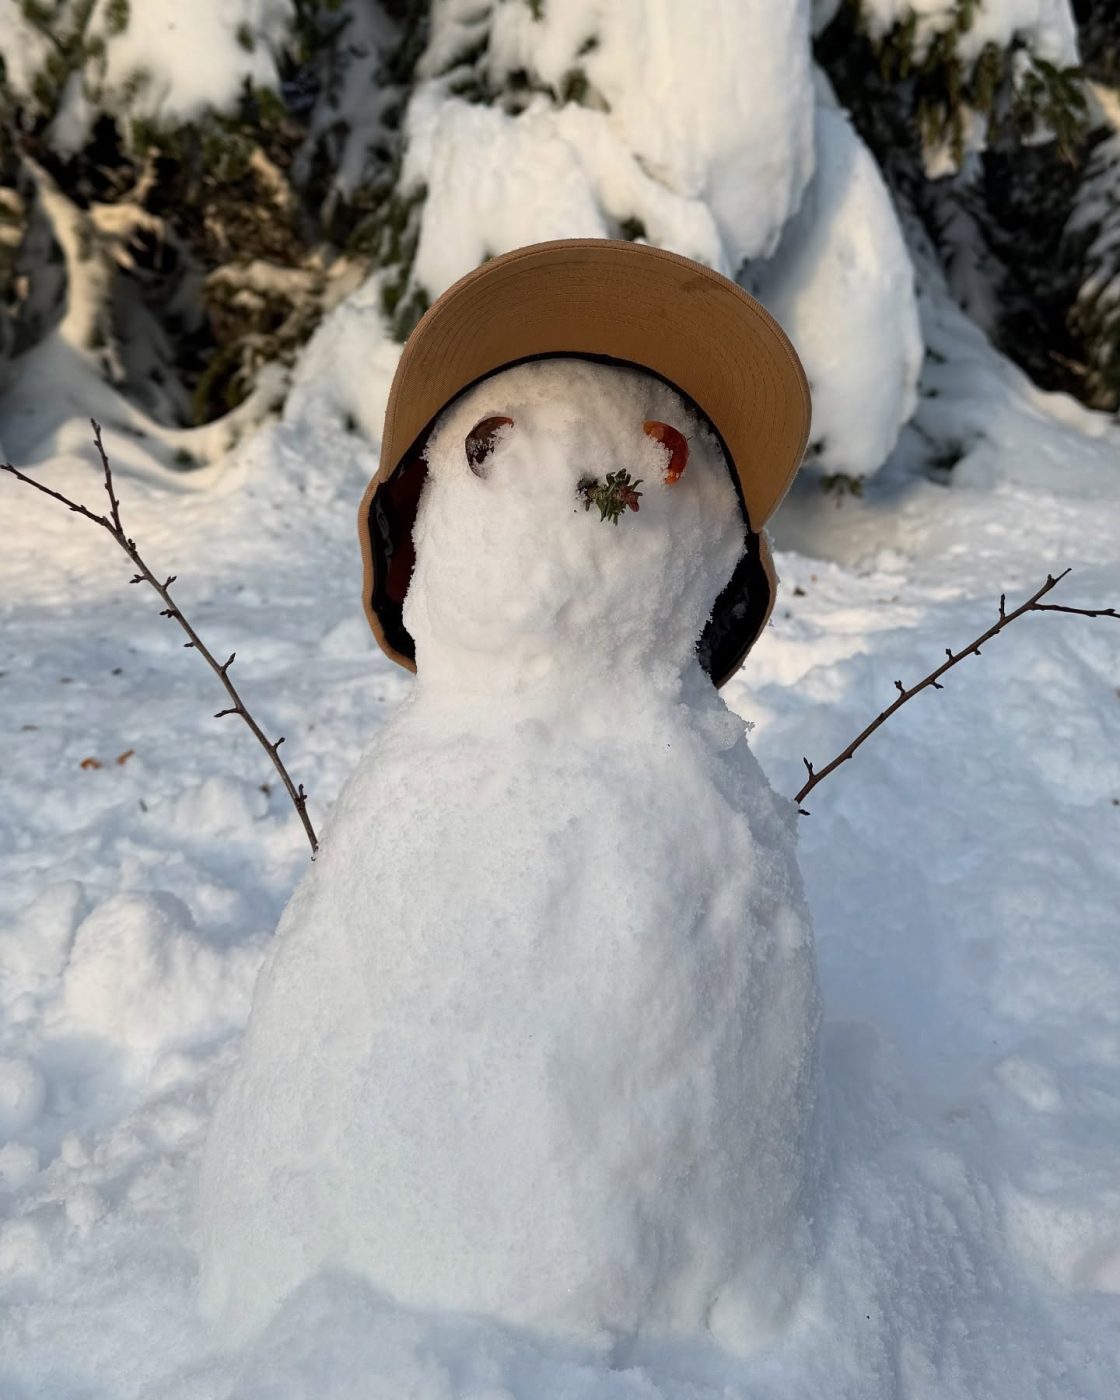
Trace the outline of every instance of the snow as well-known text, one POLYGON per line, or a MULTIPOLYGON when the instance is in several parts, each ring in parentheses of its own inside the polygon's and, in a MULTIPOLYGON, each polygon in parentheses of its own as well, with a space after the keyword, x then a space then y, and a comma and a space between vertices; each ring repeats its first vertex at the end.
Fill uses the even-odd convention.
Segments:
POLYGON ((740 278, 789 329, 806 365, 814 395, 814 446, 830 469, 860 479, 879 468, 913 409, 921 351, 910 261, 892 203, 876 163, 809 62, 808 7, 708 4, 710 24, 698 25, 695 7, 571 4, 534 9, 518 0, 493 12, 487 61, 490 80, 499 91, 513 72, 560 92, 565 74, 584 72, 591 89, 586 103, 557 103, 537 89, 514 111, 448 94, 454 58, 483 21, 451 4, 437 10, 419 84, 407 109, 402 189, 424 191, 411 281, 433 298, 484 260, 527 243, 563 237, 614 237, 633 227, 640 238, 740 278), (730 67, 722 60, 730 45, 741 60, 730 67))
POLYGON ((208 108, 220 111, 233 107, 246 81, 257 87, 276 88, 279 80, 272 51, 285 35, 292 16, 291 0, 238 0, 218 6, 202 4, 184 5, 174 0, 147 0, 131 7, 127 27, 107 44, 105 82, 108 92, 124 90, 137 73, 148 75, 133 104, 133 111, 160 121, 191 120, 208 108), (249 47, 238 40, 239 31, 253 36, 249 47))
POLYGON ((831 469, 861 478, 876 470, 889 453, 917 401, 916 387, 923 354, 911 261, 893 205, 876 162, 842 111, 827 103, 827 93, 816 113, 817 171, 800 210, 786 230, 778 253, 765 267, 754 270, 754 289, 791 336, 805 365, 813 396, 812 443, 831 469), (859 415, 851 412, 853 402, 862 405, 859 415))
POLYGON ((577 152, 553 128, 553 114, 545 110, 514 119, 497 109, 442 97, 434 90, 414 98, 409 115, 410 141, 403 174, 406 184, 428 186, 413 275, 431 294, 437 294, 486 258, 522 244, 565 236, 605 237, 608 232, 577 152))
POLYGON ((0 6, 0 51, 3 55, 6 80, 14 92, 25 93, 29 91, 36 75, 42 67, 51 52, 50 40, 43 33, 26 23, 17 0, 5 0, 0 6))
POLYGON ((560 91, 566 74, 580 70, 607 106, 610 132, 655 180, 679 195, 702 200, 712 211, 733 273, 745 259, 771 253, 813 170, 808 0, 781 5, 742 4, 732 0, 696 0, 686 8, 667 0, 615 0, 608 6, 593 0, 571 0, 563 5, 543 6, 539 19, 525 4, 505 4, 496 11, 491 36, 490 69, 499 76, 519 69, 560 91), (735 64, 725 62, 728 52, 737 55, 735 64))
POLYGON ((456 5, 437 9, 419 84, 409 105, 402 185, 410 189, 427 188, 413 277, 433 297, 485 258, 528 242, 571 236, 609 236, 636 219, 649 240, 733 275, 746 259, 771 255, 814 170, 813 93, 809 64, 808 5, 748 6, 713 0, 684 9, 667 1, 623 0, 608 7, 582 0, 543 8, 538 19, 526 3, 502 4, 493 13, 487 58, 489 76, 499 89, 516 73, 538 90, 516 114, 449 95, 447 69, 475 31, 456 5), (590 84, 587 101, 556 104, 541 89, 560 93, 573 72, 590 84), (733 68, 723 61, 728 50, 740 56, 733 68), (683 45, 691 52, 688 64, 679 62, 683 45))
MULTIPOLYGON (((1037 60, 1065 70, 1080 67, 1077 26, 1072 0, 979 0, 966 4, 956 0, 860 0, 860 25, 875 44, 904 36, 911 54, 910 69, 917 70, 933 51, 935 59, 934 72, 943 69, 950 88, 968 78, 986 50, 1003 55, 1008 64, 1012 89, 1019 93, 1027 76, 1034 74, 1037 60), (953 78, 945 65, 950 52, 960 60, 961 71, 953 78)), ((934 181, 960 173, 962 149, 966 160, 987 148, 989 118, 986 113, 969 108, 966 101, 960 108, 960 149, 947 132, 940 141, 923 140, 923 164, 926 180, 934 181)), ((831 0, 814 0, 813 33, 821 33, 839 9, 831 0)), ((1022 140, 1027 144, 1053 140, 1053 133, 1042 127, 1022 140)))
POLYGON ((651 177, 613 134, 605 114, 571 105, 555 110, 539 100, 515 118, 496 108, 444 98, 434 85, 418 93, 410 106, 405 179, 410 186, 428 186, 413 275, 429 291, 438 293, 486 258, 529 242, 571 236, 606 237, 623 219, 639 217, 649 237, 661 245, 726 271, 726 253, 712 213, 701 199, 680 194, 651 177))
POLYGON ((336 433, 348 423, 368 441, 379 440, 389 391, 400 348, 386 338, 380 312, 381 279, 375 274, 324 317, 299 357, 284 407, 285 422, 298 433, 311 435, 316 439, 336 433))
POLYGON ((598 1349, 637 1338, 710 1338, 738 1351, 760 1344, 785 1318, 805 1271, 816 1007, 810 934, 794 852, 792 804, 774 799, 745 741, 744 729, 700 672, 694 645, 744 546, 739 506, 718 446, 671 389, 633 370, 549 360, 498 374, 449 408, 434 430, 405 620, 417 643, 415 693, 380 730, 339 797, 318 858, 287 907, 254 999, 243 1056, 217 1107, 201 1176, 204 1304, 239 1334, 259 1329, 288 1293, 326 1268, 345 1268, 407 1306, 479 1314, 598 1349), (576 488, 592 463, 599 477, 624 467, 643 482, 640 509, 614 525, 583 509, 576 488), (664 484, 665 450, 641 431, 648 418, 677 425, 692 441, 684 478, 664 484), (474 423, 500 412, 513 418, 478 477, 468 466, 463 440, 474 423))
MULTIPOLYGON (((986 44, 993 43, 1003 48, 1017 37, 1042 57, 1057 65, 1076 65, 1078 61, 1077 28, 1070 0, 983 0, 974 9, 971 23, 958 41, 957 50, 965 60, 974 60, 986 44)), ((880 37, 913 14, 917 19, 916 39, 920 53, 936 35, 952 25, 960 8, 956 0, 862 0, 861 8, 871 33, 880 37)))
MULTIPOLYGON (((58 1022, 67 1032, 127 1045, 134 1060, 207 1038, 218 1038, 244 1020, 259 958, 252 947, 233 955, 211 947, 195 936, 190 909, 174 896, 164 893, 153 895, 120 894, 102 903, 77 928, 62 981, 58 1022)), ((244 815, 235 808, 233 815, 244 820, 244 815)))
POLYGON ((635 371, 563 360, 523 366, 494 376, 450 408, 435 430, 429 452, 431 486, 420 508, 415 531, 418 559, 405 609, 405 623, 416 640, 422 687, 447 686, 459 703, 465 693, 485 692, 488 707, 508 691, 521 709, 527 697, 539 695, 544 708, 566 707, 589 688, 656 685, 678 694, 686 662, 691 682, 696 640, 743 550, 744 530, 729 473, 711 434, 669 387, 635 371), (585 510, 577 485, 589 476, 601 479, 622 468, 642 482, 639 510, 605 531, 595 510, 585 510), (499 414, 514 417, 487 463, 484 491, 466 466, 462 443, 475 422, 499 414), (666 450, 641 430, 649 419, 677 426, 689 440, 688 465, 679 483, 664 482, 666 450), (554 539, 560 524, 570 525, 571 544, 554 539), (512 596, 507 581, 511 574, 521 582, 512 596))
MULTIPOLYGON (((240 987, 307 866, 307 843, 258 746, 230 720, 211 720, 222 694, 147 597, 126 586, 128 564, 103 533, 5 478, 5 510, 18 512, 0 558, 6 747, 0 820, 0 1040, 9 1141, 0 1143, 0 1387, 18 1400, 87 1395, 193 1400, 381 1396, 707 1400, 722 1397, 1108 1400, 1117 1392, 1120 968, 1117 957, 1120 639, 1113 621, 1046 615, 1023 619, 899 714, 809 798, 798 851, 816 934, 824 1021, 821 1059, 824 1153, 814 1228, 818 1255, 788 1327, 746 1361, 680 1343, 638 1344, 610 1355, 462 1313, 411 1308, 343 1269, 308 1279, 255 1342, 229 1347, 205 1328, 195 1311, 200 1249, 193 1206, 212 1103, 231 1073, 245 1002, 232 992, 217 1016, 199 994, 214 957, 240 987), (90 917, 106 960, 115 931, 145 958, 95 1033, 72 1020, 73 951, 90 917), (162 975, 184 993, 183 1004, 154 990, 162 975), (137 1049, 130 1036, 142 1013, 149 1039, 137 1049)), ((922 265, 922 329, 930 347, 918 408, 886 467, 839 508, 807 472, 774 520, 783 587, 772 624, 724 696, 753 726, 749 743, 779 794, 803 782, 802 753, 820 765, 891 699, 896 676, 910 682, 991 622, 1000 591, 1019 602, 1052 570, 1075 566, 1055 597, 1072 604, 1117 603, 1118 433, 1110 420, 1031 387, 965 319, 922 265), (930 464, 961 452, 951 472, 930 464)), ((389 357, 370 292, 334 313, 284 421, 254 433, 223 463, 186 477, 164 470, 148 442, 108 429, 127 524, 154 566, 179 573, 178 597, 215 648, 237 649, 242 691, 285 750, 321 828, 364 747, 411 706, 415 683, 376 652, 361 615, 353 513, 376 459, 368 439, 344 427, 350 402, 376 421, 389 357)), ((85 430, 77 423, 22 440, 44 479, 94 504, 102 487, 85 430)))
MULTIPOLYGON (((222 4, 181 4, 174 0, 144 0, 127 8, 127 22, 119 30, 111 21, 106 3, 95 6, 88 32, 104 41, 104 60, 87 62, 85 72, 70 77, 53 127, 58 150, 68 151, 80 148, 100 110, 121 111, 165 122, 195 119, 208 109, 227 110, 234 106, 246 81, 257 87, 276 88, 279 78, 273 53, 286 35, 294 13, 290 0, 230 0, 222 4)), ((52 49, 45 36, 23 17, 17 0, 5 0, 0 7, 0 49, 4 54, 7 79, 14 93, 29 94, 52 49)))
POLYGON ((381 81, 387 52, 391 52, 396 34, 396 25, 382 6, 365 4, 360 0, 344 0, 332 13, 346 19, 346 43, 329 80, 328 101, 317 103, 310 113, 307 136, 295 160, 291 178, 297 188, 303 187, 312 170, 316 153, 324 147, 335 152, 331 191, 324 215, 329 216, 329 205, 336 192, 348 196, 371 175, 371 150, 385 135, 384 111, 398 94, 391 85, 381 81))

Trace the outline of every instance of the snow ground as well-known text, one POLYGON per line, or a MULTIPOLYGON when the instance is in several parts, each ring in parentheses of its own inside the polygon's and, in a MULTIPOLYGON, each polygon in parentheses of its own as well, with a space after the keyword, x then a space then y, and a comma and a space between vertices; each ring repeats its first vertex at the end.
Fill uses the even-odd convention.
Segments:
MULTIPOLYGON (((252 1348, 225 1352, 196 1320, 194 1183, 210 1102, 233 1054, 254 967, 309 853, 299 826, 255 741, 222 719, 217 684, 138 587, 109 538, 12 481, 0 481, 6 527, 0 563, 4 753, 0 818, 0 1394, 8 1400, 366 1397, 485 1400, 601 1397, 1100 1398, 1120 1390, 1120 689, 1120 625, 1057 615, 1025 618, 904 711, 809 799, 800 851, 816 925, 825 1016, 824 1064, 829 1154, 816 1277, 787 1335, 747 1362, 685 1349, 603 1354, 555 1345, 470 1317, 411 1313, 341 1274, 304 1287, 252 1348)), ((913 680, 990 622, 1001 590, 1017 602, 1054 570, 1075 566, 1056 601, 1108 605, 1120 601, 1120 431, 1065 399, 1036 392, 944 303, 925 300, 925 336, 934 349, 918 411, 887 468, 839 505, 806 474, 775 522, 784 589, 770 629, 726 697, 754 725, 753 745, 779 791, 800 786, 802 753, 821 764, 893 697, 893 679, 913 680), (922 468, 948 442, 964 455, 939 483, 922 468)), ((344 430, 344 412, 376 426, 386 384, 387 355, 331 356, 363 329, 352 305, 309 357, 286 414, 217 466, 175 476, 105 423, 126 521, 153 567, 179 574, 176 596, 215 650, 238 650, 238 682, 307 788, 319 824, 364 743, 412 683, 377 653, 361 615, 354 510, 376 457, 367 437, 344 430)), ((24 460, 54 485, 95 502, 101 486, 84 425, 75 421, 28 448, 24 460)))

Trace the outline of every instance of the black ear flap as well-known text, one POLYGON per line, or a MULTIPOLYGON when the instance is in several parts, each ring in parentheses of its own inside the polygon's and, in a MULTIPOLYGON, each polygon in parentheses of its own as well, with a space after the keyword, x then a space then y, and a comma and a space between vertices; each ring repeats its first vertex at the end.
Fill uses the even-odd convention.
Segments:
POLYGON ((758 534, 748 531, 745 550, 730 580, 717 599, 697 647, 698 661, 718 688, 736 671, 765 626, 774 603, 774 577, 765 540, 758 534))
POLYGON ((403 603, 409 587, 415 562, 415 552, 412 534, 420 497, 427 479, 427 464, 421 449, 414 450, 377 490, 371 503, 367 524, 373 553, 375 580, 373 604, 387 640, 399 652, 411 659, 415 659, 415 643, 403 624, 403 603))

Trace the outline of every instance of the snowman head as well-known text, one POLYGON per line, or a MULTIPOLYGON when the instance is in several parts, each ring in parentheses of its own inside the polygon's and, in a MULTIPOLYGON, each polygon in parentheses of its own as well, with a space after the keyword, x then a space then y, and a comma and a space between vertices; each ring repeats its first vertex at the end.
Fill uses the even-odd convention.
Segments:
POLYGON ((675 390, 642 370, 573 358, 545 358, 496 373, 468 391, 440 415, 424 448, 427 476, 413 530, 415 559, 402 620, 415 643, 418 672, 426 679, 520 685, 594 675, 627 684, 639 677, 673 683, 691 663, 712 608, 744 552, 746 529, 722 448, 710 426, 675 390))
MULTIPOLYGON (((809 394, 802 366, 781 328, 753 298, 715 270, 659 248, 607 239, 573 239, 530 245, 493 258, 442 293, 412 332, 398 362, 387 404, 379 465, 359 508, 359 532, 365 564, 363 602, 374 635, 388 657, 410 669, 433 667, 495 652, 488 622, 502 620, 508 646, 515 635, 529 646, 533 620, 562 623, 591 589, 599 606, 614 586, 614 575, 601 576, 603 536, 584 535, 582 557, 566 536, 544 551, 524 548, 538 511, 566 496, 575 470, 576 515, 594 489, 642 479, 636 497, 616 491, 609 501, 619 534, 628 527, 632 571, 652 567, 654 535, 660 530, 668 581, 633 572, 634 590, 651 589, 668 608, 676 597, 679 613, 664 616, 659 659, 680 666, 681 635, 694 627, 691 589, 717 588, 717 597, 685 649, 718 686, 735 673, 766 622, 777 588, 762 527, 780 502, 802 458, 809 430, 809 394), (714 573, 683 578, 678 572, 693 537, 689 519, 695 509, 711 531, 703 548, 714 573), (719 592, 713 576, 724 561, 727 483, 739 510, 738 555, 719 592), (451 573, 452 556, 459 558, 459 608, 471 597, 483 610, 453 626, 440 573, 451 573), (568 389, 547 396, 533 367, 558 358, 568 363, 568 389), (484 520, 473 517, 474 500, 462 494, 464 459, 476 483, 492 485, 484 520), (678 491, 691 479, 694 493, 673 518, 664 514, 664 486, 678 491), (418 539, 434 538, 419 569, 435 586, 413 584, 413 525, 418 539), (688 450, 688 468, 676 483, 675 453, 683 438, 688 450), (441 517, 440 502, 455 498, 458 526, 441 517), (547 562, 555 591, 550 602, 538 587, 547 562), (606 368, 621 374, 610 390, 591 371, 606 368), (520 602, 498 593, 498 583, 520 587, 520 602), (462 552, 450 540, 457 528, 465 539, 462 552)), ((630 638, 616 659, 637 655, 645 613, 631 616, 630 638)), ((559 656, 563 632, 552 627, 549 644, 559 656)), ((602 525, 593 506, 584 523, 602 525)))

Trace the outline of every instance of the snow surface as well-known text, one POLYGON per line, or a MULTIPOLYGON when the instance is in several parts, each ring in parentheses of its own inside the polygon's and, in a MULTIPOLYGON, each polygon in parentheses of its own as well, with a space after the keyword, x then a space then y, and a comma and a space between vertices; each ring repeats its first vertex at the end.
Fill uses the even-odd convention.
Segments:
POLYGON ((695 644, 744 547, 744 525, 719 445, 670 388, 637 371, 562 360, 519 366, 480 385, 444 413, 432 436, 405 621, 416 641, 417 685, 367 749, 340 795, 319 856, 288 904, 257 988, 242 1057, 217 1107, 202 1167, 204 1304, 240 1334, 257 1329, 295 1287, 330 1267, 348 1269, 407 1306, 480 1315, 596 1348, 669 1337, 745 1350, 773 1336, 805 1275, 817 1011, 810 929, 796 863, 793 805, 773 796, 734 716, 699 668, 695 644), (580 478, 624 469, 642 481, 640 507, 614 526, 579 501, 580 478), (665 484, 666 450, 641 431, 648 419, 674 424, 691 440, 685 476, 665 484), (499 413, 513 419, 476 475, 463 444, 472 425, 499 413))
MULTIPOLYGON (((211 720, 223 697, 101 531, 3 478, 0 689, 5 716, 0 809, 0 1395, 10 1400, 266 1400, 385 1400, 727 1399, 1113 1400, 1120 1388, 1120 972, 1116 911, 1120 904, 1120 643, 1115 622, 1051 615, 1024 619, 899 714, 809 799, 799 857, 817 940, 822 1007, 821 1162, 812 1228, 817 1255, 791 1315, 770 1343, 738 1361, 709 1345, 644 1339, 605 1350, 457 1310, 408 1305, 345 1267, 315 1272, 253 1341, 233 1344, 199 1317, 199 1171, 215 1102, 231 1081, 255 970, 277 946, 272 930, 308 867, 305 837, 258 746, 234 719, 211 720)), ((488 253, 549 234, 603 233, 637 217, 655 242, 759 281, 787 261, 766 287, 811 362, 821 466, 855 471, 893 441, 909 401, 912 301, 897 256, 897 227, 838 119, 813 111, 806 5, 704 5, 711 24, 677 31, 679 6, 654 6, 661 27, 638 33, 634 5, 546 4, 540 21, 518 0, 493 14, 494 79, 520 59, 542 83, 584 69, 589 106, 534 98, 518 116, 457 101, 435 77, 484 12, 460 0, 440 7, 424 83, 409 108, 406 173, 429 184, 415 275, 433 294, 488 253), (834 219, 810 240, 796 210, 832 191, 834 219), (846 186, 819 169, 825 147, 848 158, 846 186)), ((169 432, 110 390, 86 344, 98 263, 72 257, 69 320, 16 366, 0 401, 5 450, 58 487, 96 504, 102 486, 85 419, 103 418, 129 528, 218 652, 235 650, 243 690, 307 787, 321 833, 364 749, 403 733, 421 688, 376 652, 361 613, 353 512, 371 472, 396 348, 382 336, 376 278, 332 311, 301 357, 281 422, 247 432, 278 389, 265 375, 253 402, 204 430, 169 432), (177 450, 212 464, 190 474, 169 469, 177 450)), ((916 410, 861 500, 827 497, 808 468, 774 521, 783 589, 771 626, 724 697, 752 726, 750 746, 780 793, 798 790, 804 753, 820 765, 911 681, 992 620, 1000 591, 1014 603, 1067 563, 1064 602, 1117 604, 1120 431, 1062 396, 1039 393, 993 351, 920 258, 925 363, 916 410)), ((110 63, 154 70, 142 97, 169 114, 227 100, 245 75, 272 82, 268 43, 239 47, 239 19, 268 36, 285 12, 271 3, 178 6, 147 1, 110 63)), ((988 0, 963 46, 1020 33, 1057 62, 1075 59, 1069 0, 988 0)), ((18 91, 50 52, 9 3, 0 4, 0 46, 18 91)), ((352 68, 340 111, 356 113, 381 30, 352 68)), ((355 180, 379 97, 361 110, 342 179, 355 180)), ((77 141, 91 114, 74 85, 56 133, 77 141)), ((918 0, 929 32, 947 20, 950 0, 918 0)), ((883 28, 899 16, 896 0, 872 0, 883 28)), ((330 1040, 331 1007, 314 1032, 330 1040)))
MULTIPOLYGON (((197 1317, 198 1242, 193 1205, 211 1104, 233 1065, 247 975, 307 865, 307 843, 258 746, 230 720, 210 719, 222 696, 100 531, 3 479, 6 537, 0 554, 5 750, 0 776, 0 1097, 7 1141, 0 1145, 0 1392, 14 1400, 418 1397, 791 1400, 826 1395, 842 1400, 1112 1400, 1120 1386, 1120 1079, 1120 841, 1120 643, 1116 622, 1050 615, 1023 619, 902 712, 810 797, 799 848, 817 940, 824 1020, 821 1063, 825 1134, 817 1262, 788 1329, 749 1361, 682 1345, 642 1346, 609 1355, 452 1312, 407 1308, 343 1270, 309 1280, 256 1342, 229 1349, 197 1317), (99 1019, 75 995, 91 918, 106 968, 114 938, 145 958, 128 990, 108 986, 99 1019), (214 958, 228 990, 212 1004, 214 958)), ((1074 565, 1058 596, 1071 604, 1117 603, 1120 433, 1107 419, 1031 387, 956 310, 926 274, 921 308, 930 358, 918 410, 886 468, 839 508, 805 473, 775 520, 783 589, 771 626, 725 694, 754 727, 750 744, 780 793, 803 781, 802 754, 824 762, 907 683, 990 622, 1001 590, 1015 603, 1057 568, 1074 565), (956 466, 927 475, 953 449, 956 466)), ((217 650, 237 648, 242 688, 306 785, 320 826, 362 749, 414 687, 375 650, 362 616, 353 511, 376 460, 371 442, 345 428, 348 403, 377 423, 390 360, 372 296, 331 316, 282 423, 260 430, 223 464, 189 476, 164 471, 146 443, 108 426, 126 521, 154 566, 178 572, 177 596, 217 650)), ((100 476, 81 422, 35 439, 28 421, 23 442, 45 480, 96 503, 100 476)))

